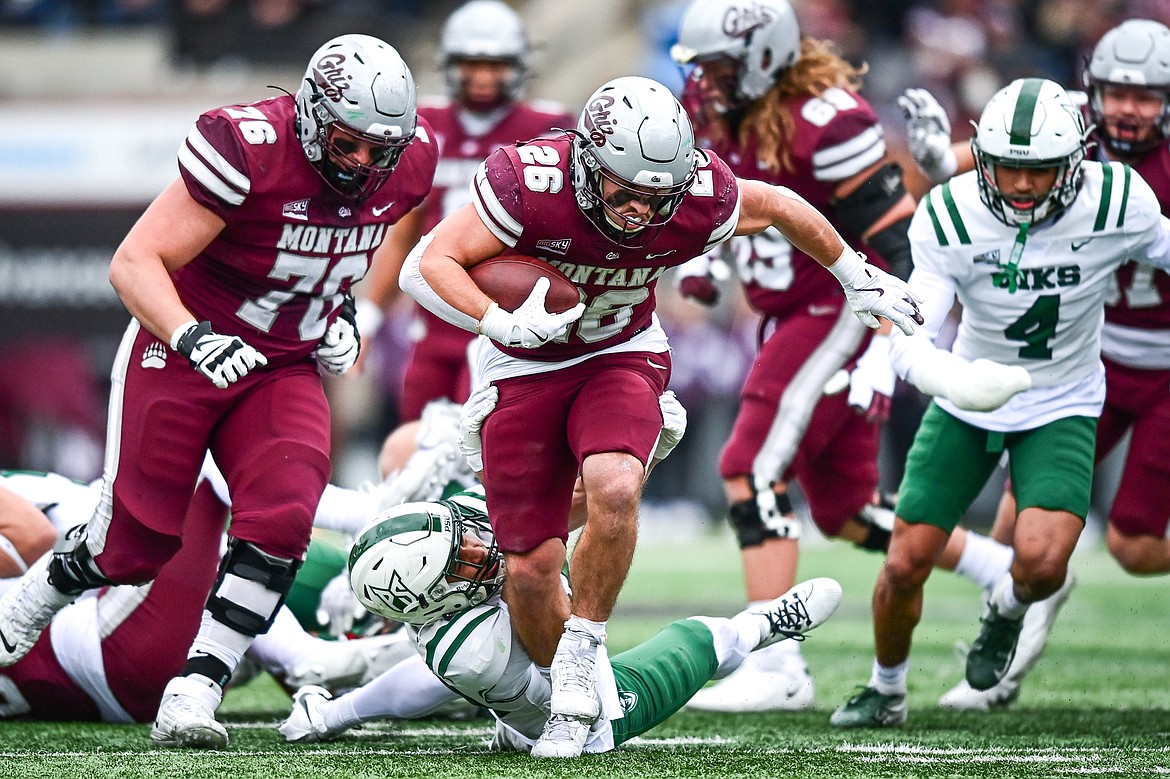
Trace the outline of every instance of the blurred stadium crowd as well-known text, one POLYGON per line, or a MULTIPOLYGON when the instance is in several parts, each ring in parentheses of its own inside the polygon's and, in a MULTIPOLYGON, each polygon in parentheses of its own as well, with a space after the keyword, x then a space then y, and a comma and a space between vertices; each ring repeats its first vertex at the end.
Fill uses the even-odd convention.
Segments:
MULTIPOLYGON (((57 245, 52 222, 41 222, 18 196, 0 197, 0 374, 0 467, 56 471, 88 479, 100 473, 107 370, 126 317, 97 269, 150 196, 113 198, 120 210, 87 207, 70 216, 87 238, 74 248, 57 245), (78 289, 68 295, 51 292, 54 285, 78 289)), ((125 98, 114 78, 98 96, 80 85, 76 95, 54 87, 63 102, 112 96, 148 105, 157 98, 175 103, 177 85, 199 84, 200 74, 231 71, 240 101, 265 97, 264 83, 293 87, 300 64, 326 37, 347 32, 368 32, 399 47, 425 95, 442 92, 434 51, 440 23, 458 3, 454 0, 0 0, 0 40, 27 52, 68 50, 67 65, 84 85, 88 51, 103 41, 165 41, 156 97, 148 86, 125 98)), ((894 100, 906 87, 926 87, 946 106, 957 140, 970 135, 970 121, 995 91, 1016 77, 1034 74, 1077 86, 1086 55, 1107 29, 1135 15, 1170 23, 1170 0, 889 0, 883 3, 840 0, 793 0, 804 35, 834 41, 849 61, 868 64, 864 94, 881 116, 894 157, 904 160, 908 183, 916 196, 927 189, 905 150, 903 120, 894 100)), ((737 408, 739 390, 755 353, 758 323, 736 290, 712 311, 683 301, 668 283, 659 285, 659 311, 676 350, 672 387, 691 413, 691 426, 683 450, 657 470, 648 488, 648 505, 685 500, 701 514, 720 516, 726 508, 715 462, 737 408)), ((516 1, 538 48, 529 96, 558 100, 573 114, 594 86, 613 76, 637 72, 681 89, 681 74, 668 56, 685 0, 602 0, 584 5, 552 0, 516 1)), ((405 303, 387 317, 362 377, 335 379, 335 480, 351 484, 372 475, 377 444, 397 423, 395 410, 408 338, 405 303)), ((886 434, 882 485, 893 488, 922 406, 916 391, 902 390, 886 434)), ((0 157, 0 167, 36 177, 40 161, 17 143, 0 157)), ((52 215, 71 210, 71 197, 40 194, 37 207, 52 215)), ((0 106, 28 102, 28 87, 0 87, 0 106)), ((189 98, 192 116, 207 102, 203 95, 189 98)), ((173 166, 173 146, 157 155, 173 166)))

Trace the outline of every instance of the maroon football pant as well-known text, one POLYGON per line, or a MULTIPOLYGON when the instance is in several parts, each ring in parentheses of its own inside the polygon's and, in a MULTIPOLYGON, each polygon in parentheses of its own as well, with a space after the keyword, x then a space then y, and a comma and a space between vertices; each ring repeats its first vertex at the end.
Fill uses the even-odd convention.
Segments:
POLYGON ((1106 373, 1106 400, 1097 428, 1097 461, 1103 460, 1132 426, 1132 435, 1120 482, 1108 519, 1124 535, 1150 535, 1163 538, 1170 523, 1170 371, 1128 368, 1105 359, 1106 373))
POLYGON ((497 381, 500 401, 485 422, 482 432, 485 492, 490 516, 501 550, 523 553, 552 538, 568 539, 568 517, 574 485, 582 460, 595 453, 625 452, 648 464, 663 424, 658 400, 669 380, 670 354, 640 352, 598 356, 573 366, 546 373, 497 381))
POLYGON ((470 390, 470 369, 467 352, 468 346, 477 335, 440 320, 428 312, 420 312, 418 316, 426 330, 422 338, 414 344, 405 369, 399 411, 400 421, 405 422, 419 419, 426 404, 435 399, 446 398, 460 404, 467 400, 470 390))
MULTIPOLYGON (((137 722, 150 722, 154 718, 167 682, 183 670, 189 647, 199 629, 203 609, 216 575, 227 511, 206 481, 198 487, 186 513, 181 548, 162 568, 143 599, 143 588, 106 588, 98 594, 103 621, 101 627, 111 632, 100 641, 108 686, 128 714, 137 722)), ((56 658, 50 639, 52 627, 45 631, 29 654, 1 673, 12 680, 31 707, 31 716, 41 719, 94 721, 101 719, 100 710, 90 697, 70 679, 56 658)))
POLYGON ((220 389, 134 322, 124 338, 114 365, 102 503, 89 526, 89 543, 101 572, 116 583, 138 583, 152 579, 179 547, 184 518, 206 451, 210 450, 227 481, 232 499, 231 535, 277 557, 300 560, 307 548, 314 514, 330 474, 329 448, 330 416, 319 376, 311 356, 282 366, 256 370, 226 389, 220 389))
POLYGON ((763 345, 747 379, 732 432, 721 454, 720 472, 723 479, 753 475, 758 470, 770 481, 796 479, 804 494, 815 522, 824 534, 835 537, 844 523, 870 501, 878 481, 877 459, 880 426, 869 424, 847 405, 848 391, 824 397, 823 384, 841 368, 852 368, 861 349, 869 343, 865 329, 849 310, 843 307, 834 315, 802 315, 783 320, 763 345))

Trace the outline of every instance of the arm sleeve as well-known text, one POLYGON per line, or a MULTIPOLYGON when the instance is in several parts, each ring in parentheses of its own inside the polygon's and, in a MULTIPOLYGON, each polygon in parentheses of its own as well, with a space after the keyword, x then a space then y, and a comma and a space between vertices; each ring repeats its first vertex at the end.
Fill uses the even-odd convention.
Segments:
POLYGON ((421 257, 431 240, 431 236, 424 236, 405 258, 399 277, 399 284, 402 290, 427 310, 447 322, 470 332, 478 332, 478 322, 472 317, 460 311, 448 303, 433 290, 421 273, 420 265, 421 257))

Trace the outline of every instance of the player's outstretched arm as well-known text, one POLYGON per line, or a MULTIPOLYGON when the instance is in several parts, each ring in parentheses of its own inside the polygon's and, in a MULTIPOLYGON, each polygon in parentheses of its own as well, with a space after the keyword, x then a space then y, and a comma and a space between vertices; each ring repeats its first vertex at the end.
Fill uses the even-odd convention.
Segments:
POLYGON ((751 180, 737 179, 741 195, 739 220, 735 235, 750 235, 774 226, 795 246, 831 271, 841 284, 851 308, 862 322, 873 329, 879 327, 878 316, 887 318, 907 334, 912 333, 915 325, 924 323, 917 300, 905 282, 866 262, 864 257, 846 245, 826 218, 791 189, 751 180))

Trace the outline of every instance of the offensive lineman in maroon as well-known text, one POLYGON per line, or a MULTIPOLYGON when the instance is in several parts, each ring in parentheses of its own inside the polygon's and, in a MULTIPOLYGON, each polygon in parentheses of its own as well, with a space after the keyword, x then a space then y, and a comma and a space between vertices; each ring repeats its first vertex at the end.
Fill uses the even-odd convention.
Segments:
POLYGON ((296 94, 208 111, 198 119, 179 151, 180 177, 153 202, 114 254, 111 281, 133 317, 114 362, 102 501, 70 548, 42 557, 0 602, 0 665, 9 665, 29 651, 54 613, 83 591, 109 584, 148 582, 179 549, 183 521, 206 451, 210 450, 225 476, 233 499, 229 543, 182 674, 168 683, 151 736, 161 746, 223 748, 229 737, 214 715, 226 683, 255 636, 267 630, 287 593, 308 545, 312 519, 330 473, 330 418, 319 371, 342 374, 355 362, 359 346, 349 290, 366 273, 389 225, 420 203, 433 177, 437 157, 426 124, 417 121, 413 77, 397 52, 383 41, 362 34, 333 38, 314 54, 296 94))

